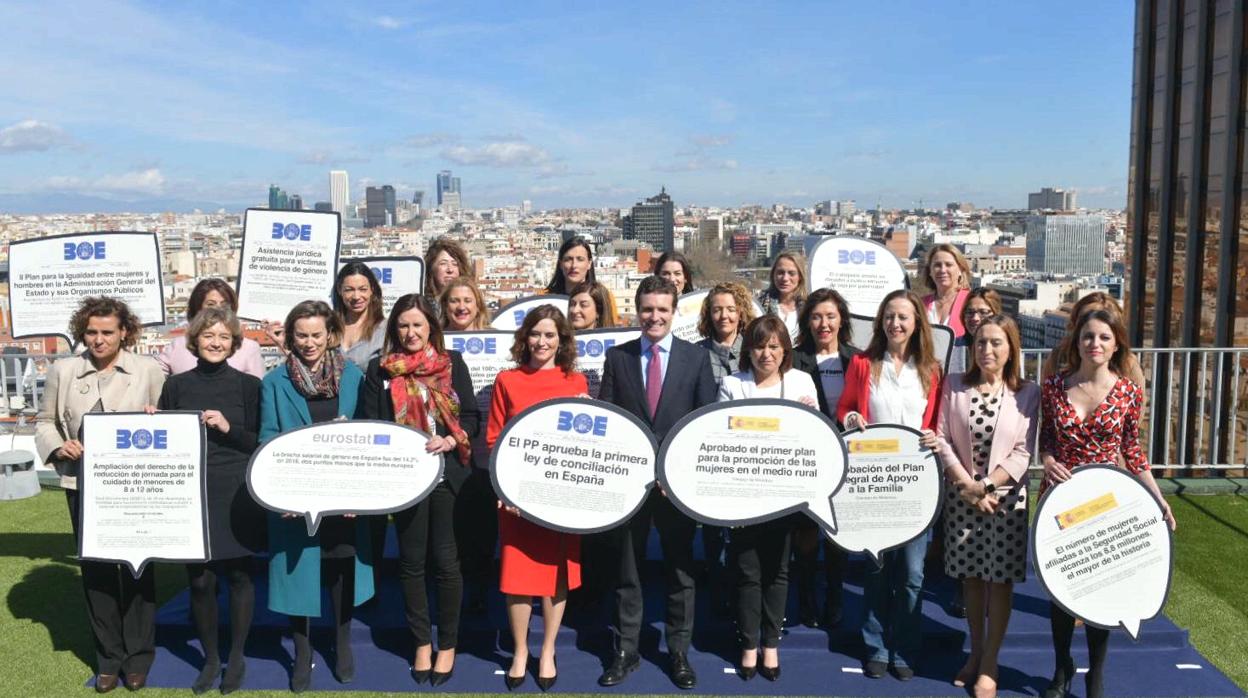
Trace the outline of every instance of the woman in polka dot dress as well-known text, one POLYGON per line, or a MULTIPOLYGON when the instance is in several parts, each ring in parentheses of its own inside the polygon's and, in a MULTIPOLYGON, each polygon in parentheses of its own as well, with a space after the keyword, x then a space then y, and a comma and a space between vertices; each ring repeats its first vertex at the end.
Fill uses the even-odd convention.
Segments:
POLYGON ((1012 319, 996 314, 982 321, 973 337, 970 370, 950 376, 944 385, 937 433, 948 486, 944 508, 944 555, 946 575, 962 580, 970 639, 970 655, 952 683, 957 686, 972 685, 975 697, 996 696, 998 671, 997 656, 1009 621, 1013 583, 1024 581, 1026 564, 1027 514, 1027 471, 1038 424, 1039 387, 1021 379, 1019 331, 1012 319))

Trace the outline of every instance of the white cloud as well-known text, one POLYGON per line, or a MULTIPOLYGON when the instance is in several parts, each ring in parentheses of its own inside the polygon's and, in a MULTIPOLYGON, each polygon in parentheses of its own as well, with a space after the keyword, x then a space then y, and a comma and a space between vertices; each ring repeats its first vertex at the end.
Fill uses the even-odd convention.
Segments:
POLYGON ((478 165, 501 168, 538 166, 548 162, 551 158, 548 152, 536 146, 522 141, 513 140, 493 142, 474 147, 461 145, 452 146, 442 151, 443 157, 457 164, 464 165, 478 165))
POLYGON ((46 151, 54 148, 71 144, 73 139, 62 129, 54 125, 31 119, 27 119, 0 130, 0 154, 36 151, 46 151))
POLYGON ((373 25, 380 28, 390 30, 396 30, 407 26, 408 21, 397 18, 387 15, 382 15, 375 17, 372 21, 373 25))
POLYGON ((657 164, 651 169, 661 172, 688 172, 714 170, 734 170, 738 168, 738 162, 734 159, 716 159, 697 156, 674 162, 657 164))
POLYGON ((79 193, 90 194, 128 195, 143 195, 147 196, 164 194, 167 180, 157 167, 123 173, 104 175, 98 178, 90 179, 74 176, 55 176, 47 179, 46 188, 54 190, 74 190, 79 193))
POLYGON ((700 148, 709 148, 727 145, 733 141, 734 137, 732 134, 702 134, 692 136, 690 139, 693 144, 700 148))

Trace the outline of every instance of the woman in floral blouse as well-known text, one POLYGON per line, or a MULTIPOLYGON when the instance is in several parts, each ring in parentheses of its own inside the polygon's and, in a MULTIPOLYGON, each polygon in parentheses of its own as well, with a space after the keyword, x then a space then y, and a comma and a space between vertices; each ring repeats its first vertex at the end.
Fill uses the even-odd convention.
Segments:
MULTIPOLYGON (((1073 470, 1089 464, 1122 463, 1153 492, 1172 530, 1175 526, 1171 511, 1157 487, 1139 443, 1139 423, 1144 397, 1144 389, 1127 377, 1127 367, 1133 363, 1121 314, 1105 307, 1089 310, 1077 318, 1063 363, 1068 369, 1049 376, 1042 385, 1041 459, 1046 473, 1042 488, 1068 480, 1073 470)), ((1056 661, 1055 675, 1043 698, 1062 698, 1068 694, 1075 670, 1070 651, 1075 619, 1054 603, 1049 604, 1056 661)), ((1102 696, 1103 671, 1108 641, 1108 630, 1085 626, 1091 667, 1086 676, 1087 698, 1102 696)))

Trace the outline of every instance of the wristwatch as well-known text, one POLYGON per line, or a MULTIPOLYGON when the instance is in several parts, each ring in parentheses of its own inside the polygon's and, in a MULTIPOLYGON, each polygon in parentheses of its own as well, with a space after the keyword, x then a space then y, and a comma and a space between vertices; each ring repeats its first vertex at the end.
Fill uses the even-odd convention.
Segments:
POLYGON ((997 487, 993 481, 988 478, 984 478, 983 483, 984 495, 991 495, 996 491, 997 487))

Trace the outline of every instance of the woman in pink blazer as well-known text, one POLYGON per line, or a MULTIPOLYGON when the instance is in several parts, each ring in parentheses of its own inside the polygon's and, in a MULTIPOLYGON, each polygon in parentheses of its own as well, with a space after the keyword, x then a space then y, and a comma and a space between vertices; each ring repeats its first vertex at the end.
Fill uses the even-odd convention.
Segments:
POLYGON ((971 649, 966 664, 953 680, 956 687, 972 684, 976 698, 996 696, 999 649, 1008 624, 1013 583, 1024 581, 1026 565, 1027 514, 1027 471, 1039 421, 1040 390, 1035 384, 1021 380, 1019 331, 1013 320, 1001 314, 983 320, 974 336, 971 368, 964 374, 951 374, 945 382, 937 427, 940 455, 948 484, 944 512, 944 557, 946 574, 962 580, 971 649))
POLYGON ((926 257, 919 278, 931 292, 922 299, 929 323, 945 325, 952 329, 956 338, 967 334, 962 321, 962 312, 970 292, 971 273, 969 263, 956 247, 948 243, 940 243, 931 248, 926 257))

